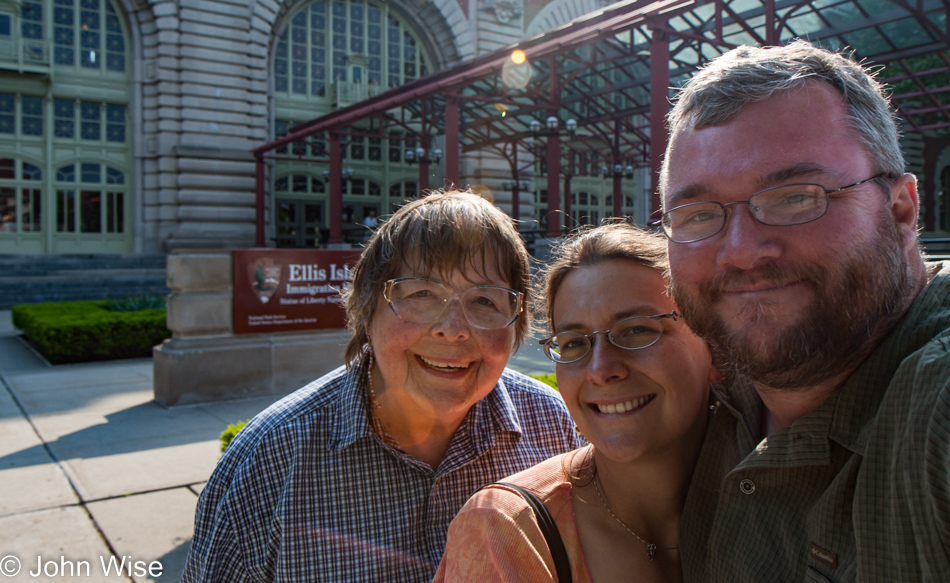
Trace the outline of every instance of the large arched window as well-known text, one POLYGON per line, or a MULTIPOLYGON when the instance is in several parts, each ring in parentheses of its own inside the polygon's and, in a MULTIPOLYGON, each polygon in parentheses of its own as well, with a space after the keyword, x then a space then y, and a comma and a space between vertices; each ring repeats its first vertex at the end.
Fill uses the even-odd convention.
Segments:
MULTIPOLYGON (((273 42, 273 66, 274 138, 286 135, 291 127, 427 74, 432 70, 432 61, 415 31, 416 27, 393 10, 389 3, 375 0, 312 0, 291 15, 273 42)), ((417 145, 411 136, 399 131, 390 131, 386 136, 360 135, 366 129, 348 128, 341 140, 342 161, 345 178, 342 184, 344 235, 348 240, 365 232, 361 222, 370 212, 383 216, 410 196, 417 196, 418 167, 405 162, 404 151, 417 145)), ((319 232, 329 228, 329 190, 324 172, 329 172, 329 158, 325 136, 314 136, 303 143, 295 143, 276 150, 277 155, 300 156, 311 160, 280 159, 275 162, 274 205, 278 245, 309 247, 320 242, 319 232)))
POLYGON ((126 45, 122 28, 118 17, 109 0, 53 0, 53 23, 54 61, 58 68, 67 67, 74 67, 121 73, 126 72, 126 45))
POLYGON ((419 48, 419 43, 415 35, 401 19, 390 13, 388 4, 361 0, 315 0, 294 15, 277 41, 274 64, 274 95, 325 97, 333 83, 354 84, 380 88, 394 87, 426 74, 430 69, 427 57, 419 48))

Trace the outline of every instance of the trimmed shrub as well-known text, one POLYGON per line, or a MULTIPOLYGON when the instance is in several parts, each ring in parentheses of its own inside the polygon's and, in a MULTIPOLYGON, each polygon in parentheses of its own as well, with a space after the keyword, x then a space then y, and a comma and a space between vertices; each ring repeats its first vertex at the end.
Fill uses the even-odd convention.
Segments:
POLYGON ((534 378, 550 386, 556 390, 558 389, 556 376, 553 372, 548 374, 536 375, 530 375, 534 378))
POLYGON ((219 438, 221 442, 221 452, 225 451, 227 447, 237 434, 250 420, 246 419, 247 420, 239 421, 230 425, 221 433, 219 438))
POLYGON ((150 309, 160 309, 164 310, 166 307, 166 296, 146 296, 144 297, 132 297, 128 298, 107 300, 106 309, 117 312, 123 312, 140 311, 150 309))
POLYGON ((160 343, 171 335, 166 326, 166 310, 155 308, 121 312, 108 309, 109 300, 46 303, 14 306, 11 310, 13 324, 22 331, 28 340, 49 362, 57 364, 128 358, 147 357, 152 355, 152 347, 160 343))

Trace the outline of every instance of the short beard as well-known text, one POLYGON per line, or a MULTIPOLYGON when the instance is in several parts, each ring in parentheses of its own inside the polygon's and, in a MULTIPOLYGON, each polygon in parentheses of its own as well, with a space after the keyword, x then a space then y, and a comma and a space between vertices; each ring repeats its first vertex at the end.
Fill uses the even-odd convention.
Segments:
POLYGON ((760 280, 781 282, 800 281, 815 289, 815 298, 798 323, 782 329, 777 321, 776 326, 780 331, 767 343, 743 336, 740 321, 760 325, 776 318, 768 304, 759 303, 751 305, 737 319, 733 331, 717 313, 714 307, 730 280, 749 277, 748 271, 731 270, 700 286, 698 297, 691 297, 686 289, 673 283, 673 297, 690 327, 708 342, 721 369, 745 375, 757 383, 775 389, 804 389, 830 380, 854 368, 867 357, 880 340, 892 329, 907 307, 908 263, 895 220, 885 207, 878 236, 872 241, 865 239, 849 249, 835 266, 827 267, 814 264, 788 267, 772 264, 754 271, 760 280))

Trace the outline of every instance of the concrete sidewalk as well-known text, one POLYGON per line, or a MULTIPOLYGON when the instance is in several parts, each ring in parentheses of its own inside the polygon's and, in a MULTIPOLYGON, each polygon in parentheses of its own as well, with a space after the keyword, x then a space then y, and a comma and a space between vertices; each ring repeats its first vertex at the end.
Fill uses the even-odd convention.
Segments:
MULTIPOLYGON (((178 581, 190 543, 196 501, 219 456, 219 434, 229 423, 254 416, 280 396, 165 409, 152 402, 152 359, 50 366, 23 343, 11 325, 9 311, 0 311, 0 583, 7 581, 178 581), (114 556, 127 565, 120 576, 108 561, 114 556), (4 577, 18 567, 18 575, 4 577)), ((541 353, 536 341, 530 340, 508 365, 527 374, 550 373, 554 367, 541 353)))

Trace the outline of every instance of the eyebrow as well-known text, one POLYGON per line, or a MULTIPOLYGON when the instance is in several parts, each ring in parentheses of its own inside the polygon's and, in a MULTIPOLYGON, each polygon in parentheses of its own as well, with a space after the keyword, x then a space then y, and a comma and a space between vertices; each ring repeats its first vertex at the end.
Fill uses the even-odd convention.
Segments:
MULTIPOLYGON (((662 310, 658 311, 656 306, 643 304, 614 314, 614 318, 612 326, 622 320, 633 317, 646 317, 663 314, 662 310)), ((577 331, 585 328, 584 324, 577 322, 568 322, 559 326, 555 326, 553 332, 557 334, 570 331, 577 331)))
MULTIPOLYGON (((756 191, 750 192, 749 196, 765 189, 805 178, 832 177, 835 173, 822 165, 811 162, 804 162, 773 171, 762 177, 758 182, 756 191)), ((691 202, 698 202, 708 200, 711 196, 711 190, 699 182, 687 184, 671 193, 667 201, 667 209, 691 202)))

